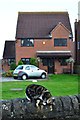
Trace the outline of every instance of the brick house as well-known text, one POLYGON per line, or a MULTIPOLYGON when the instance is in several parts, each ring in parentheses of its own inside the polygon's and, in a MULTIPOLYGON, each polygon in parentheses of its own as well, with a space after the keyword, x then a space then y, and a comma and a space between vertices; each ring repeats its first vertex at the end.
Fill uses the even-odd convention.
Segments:
POLYGON ((80 65, 80 19, 77 23, 77 19, 75 22, 75 54, 76 52, 75 57, 75 61, 77 65, 80 65))
POLYGON ((2 70, 4 71, 8 71, 10 68, 10 64, 15 61, 15 41, 10 40, 12 41, 6 40, 5 42, 3 55, 2 66, 2 70))
POLYGON ((39 67, 46 70, 49 73, 55 73, 53 72, 57 71, 57 73, 62 73, 66 70, 68 70, 70 69, 70 65, 66 63, 66 59, 69 59, 70 57, 74 58, 74 47, 72 37, 72 31, 69 17, 68 12, 19 12, 18 15, 17 25, 16 32, 15 50, 15 55, 16 63, 18 63, 18 62, 21 58, 24 63, 25 61, 27 65, 28 64, 30 63, 30 58, 35 57, 35 58, 39 58, 40 62, 39 63, 39 67))

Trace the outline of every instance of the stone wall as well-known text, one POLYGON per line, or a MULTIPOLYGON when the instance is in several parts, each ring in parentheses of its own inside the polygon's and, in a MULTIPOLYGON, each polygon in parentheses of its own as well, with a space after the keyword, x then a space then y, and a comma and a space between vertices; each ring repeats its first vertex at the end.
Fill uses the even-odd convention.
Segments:
POLYGON ((2 118, 0 120, 26 120, 30 119, 28 120, 40 120, 38 119, 45 120, 43 119, 52 120, 80 120, 80 93, 79 95, 71 96, 65 96, 55 97, 55 106, 54 106, 52 111, 51 112, 49 106, 43 106, 45 107, 41 110, 38 110, 34 105, 34 103, 32 103, 25 98, 20 98, 9 100, 0 100, 0 116, 2 116, 2 118))

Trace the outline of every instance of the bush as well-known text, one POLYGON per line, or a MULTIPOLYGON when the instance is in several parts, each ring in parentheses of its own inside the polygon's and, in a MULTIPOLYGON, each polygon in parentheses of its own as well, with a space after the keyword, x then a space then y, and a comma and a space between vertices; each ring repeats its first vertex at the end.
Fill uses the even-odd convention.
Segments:
POLYGON ((10 70, 2 74, 3 77, 12 77, 13 75, 13 70, 10 70))
POLYGON ((31 58, 30 60, 30 64, 33 65, 38 66, 38 62, 36 58, 31 58))
POLYGON ((6 77, 6 72, 4 72, 3 74, 2 72, 2 77, 6 77))
POLYGON ((11 62, 10 69, 11 70, 15 70, 16 66, 17 67, 15 62, 13 62, 12 64, 11 62))
POLYGON ((23 63, 21 59, 18 63, 18 65, 23 65, 23 63))

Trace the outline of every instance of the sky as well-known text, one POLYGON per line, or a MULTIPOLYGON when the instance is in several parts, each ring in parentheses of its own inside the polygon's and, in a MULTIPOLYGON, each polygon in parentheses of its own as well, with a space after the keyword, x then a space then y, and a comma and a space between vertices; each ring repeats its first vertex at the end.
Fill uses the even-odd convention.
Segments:
POLYGON ((77 20, 78 16, 78 3, 80 0, 0 0, 0 58, 1 60, 3 55, 4 45, 6 40, 15 40, 16 29, 18 14, 18 12, 29 12, 34 11, 32 12, 41 11, 54 11, 52 12, 57 11, 66 11, 70 14, 69 15, 70 20, 73 33, 74 33, 74 23, 76 18, 77 20))

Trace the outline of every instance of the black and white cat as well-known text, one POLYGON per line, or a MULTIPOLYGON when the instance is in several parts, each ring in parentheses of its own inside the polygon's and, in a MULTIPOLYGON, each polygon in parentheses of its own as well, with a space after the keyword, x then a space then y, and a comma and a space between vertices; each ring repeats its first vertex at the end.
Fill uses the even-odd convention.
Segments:
POLYGON ((29 84, 31 85, 27 86, 26 91, 26 96, 29 101, 30 99, 30 101, 35 103, 35 105, 38 109, 42 109, 44 107, 42 106, 49 105, 51 112, 53 108, 53 105, 56 105, 54 103, 55 99, 53 98, 51 94, 48 90, 49 89, 47 89, 44 87, 40 85, 34 84, 29 84))

